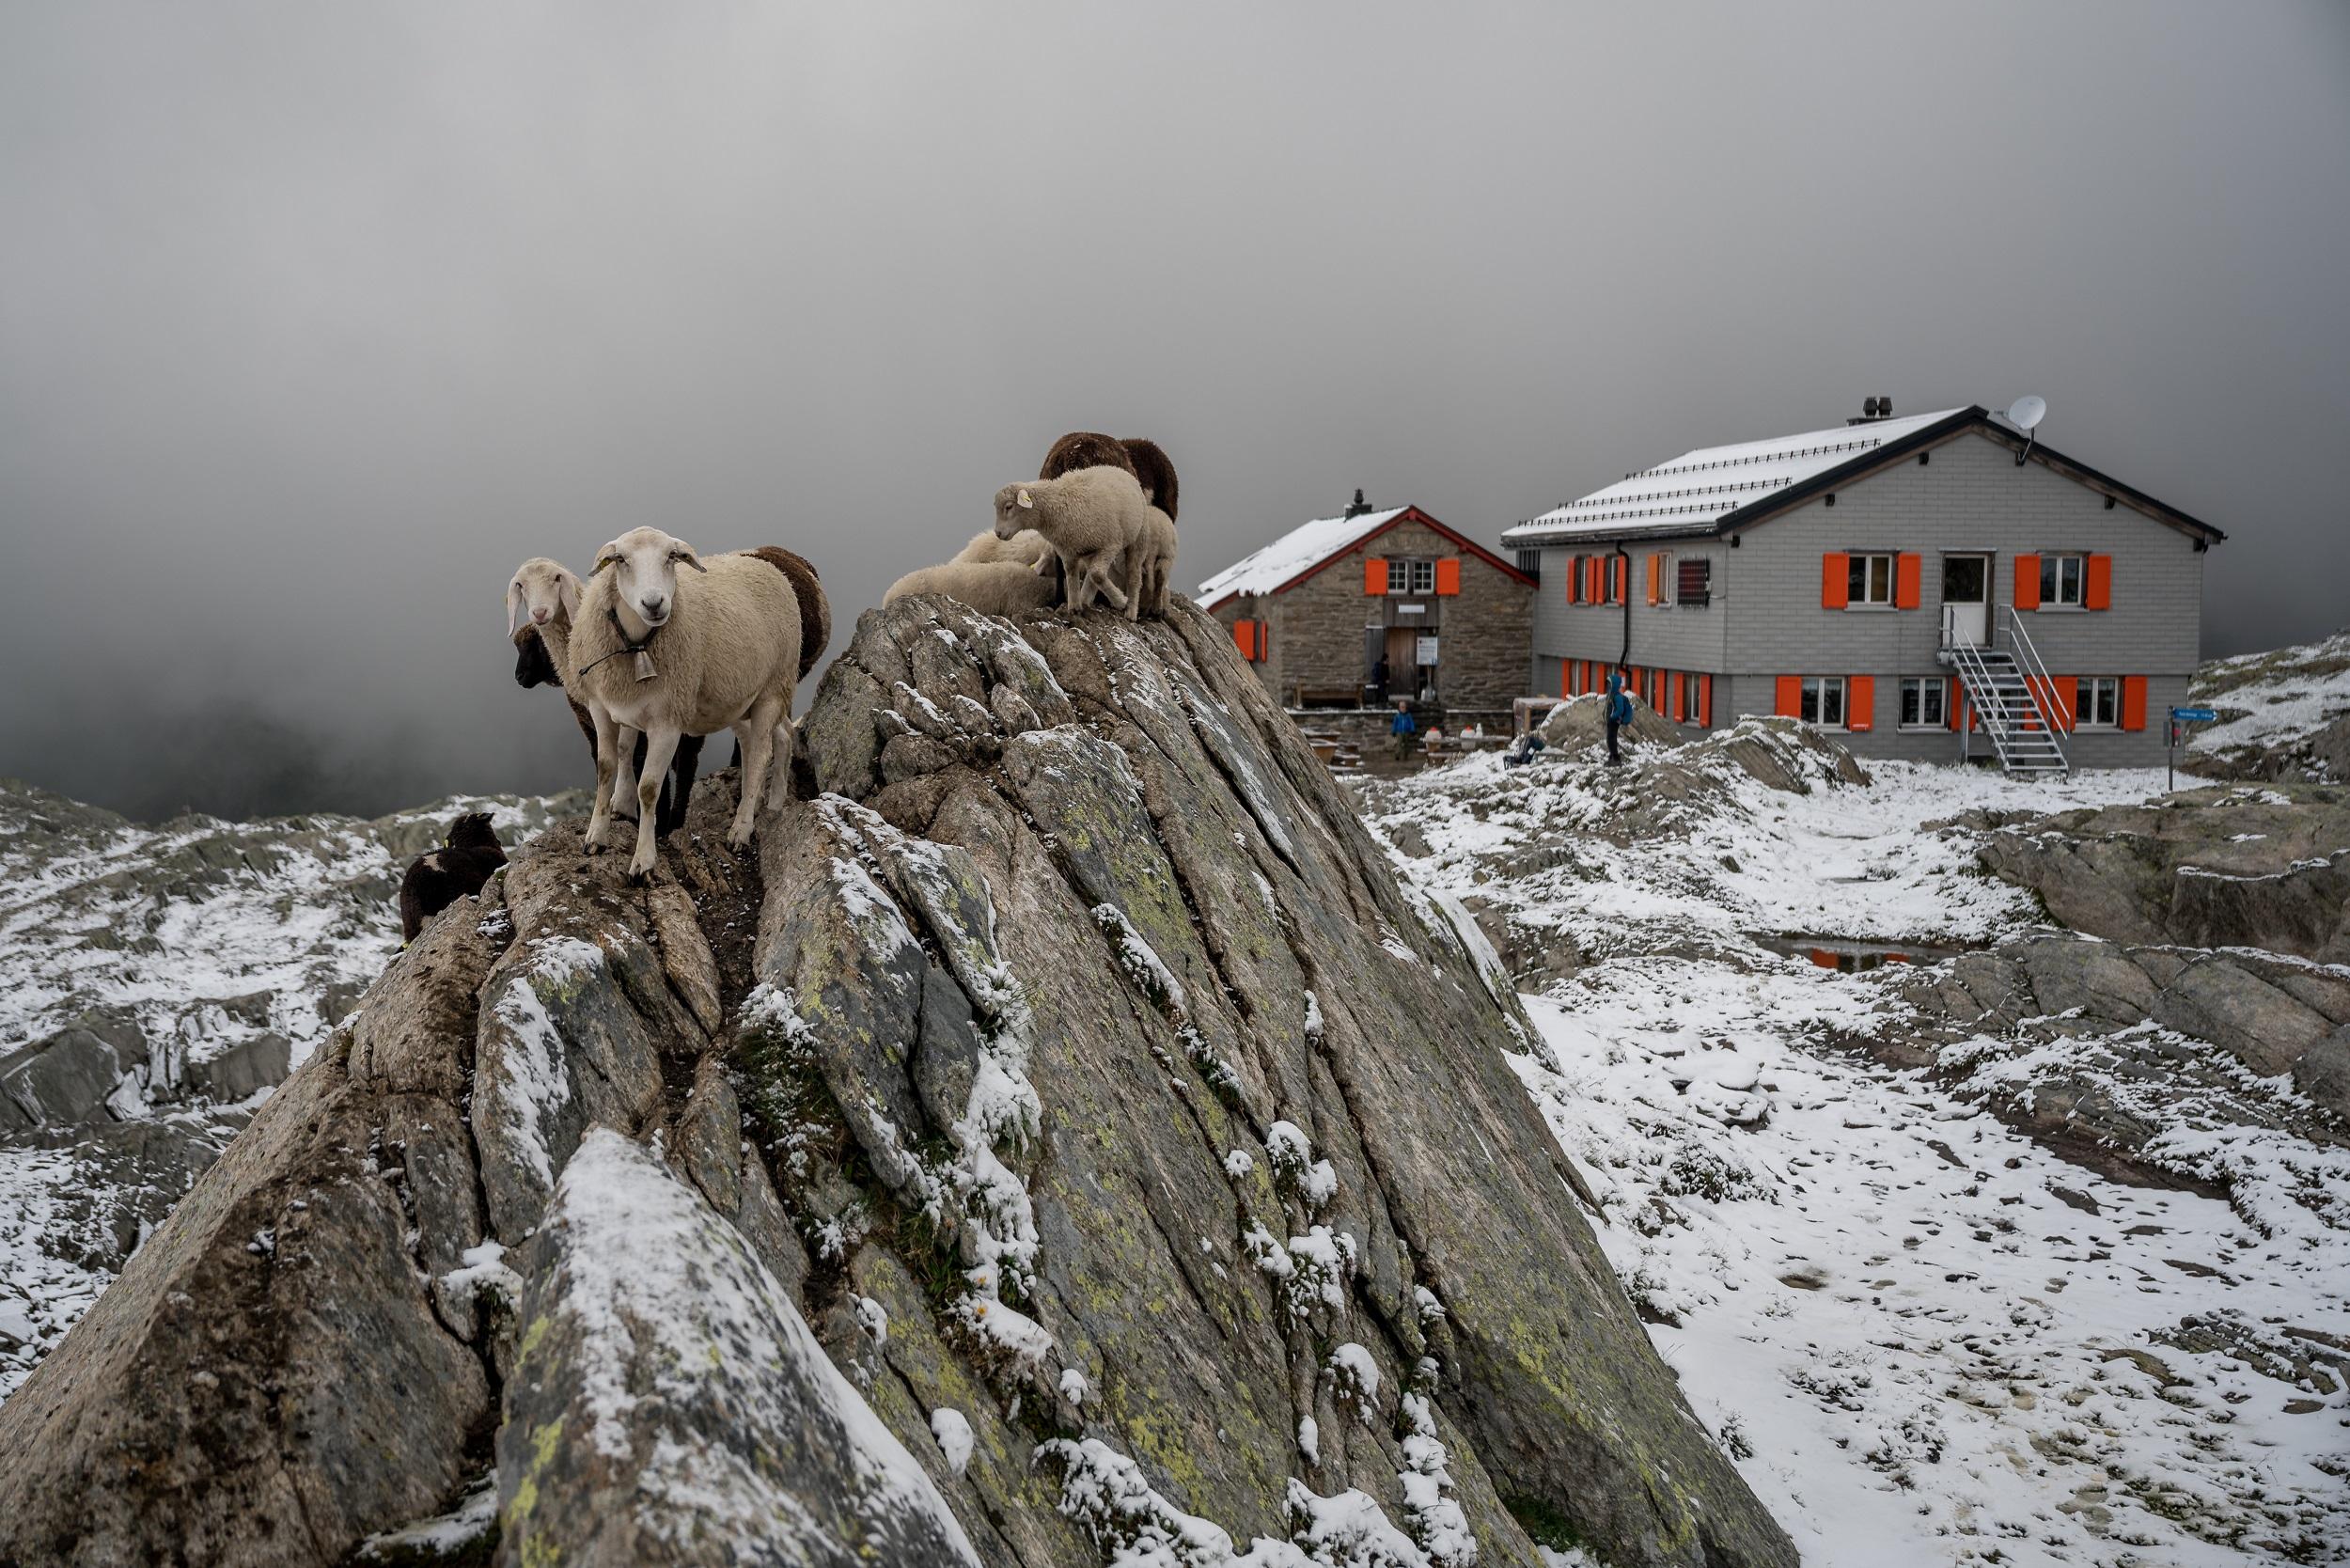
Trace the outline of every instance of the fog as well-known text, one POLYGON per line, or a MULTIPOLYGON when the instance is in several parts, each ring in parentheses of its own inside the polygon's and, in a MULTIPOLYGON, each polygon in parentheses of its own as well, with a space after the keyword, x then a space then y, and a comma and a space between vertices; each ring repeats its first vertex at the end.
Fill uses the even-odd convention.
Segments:
POLYGON ((2335 5, 1563 8, 252 5, 0 8, 0 771, 135 813, 383 810, 456 791, 543 790, 587 781, 586 751, 559 698, 514 686, 499 595, 516 561, 544 552, 586 568, 602 540, 652 523, 711 550, 778 541, 817 561, 836 606, 835 648, 894 575, 948 554, 1064 429, 1154 436, 1182 471, 1184 586, 1362 488, 1480 537, 1684 448, 1834 423, 1882 393, 1903 413, 2044 395, 2046 443, 2229 531, 2207 572, 2207 652, 2317 636, 2350 618, 2350 522, 2336 464, 2350 411, 2350 12, 2335 5))

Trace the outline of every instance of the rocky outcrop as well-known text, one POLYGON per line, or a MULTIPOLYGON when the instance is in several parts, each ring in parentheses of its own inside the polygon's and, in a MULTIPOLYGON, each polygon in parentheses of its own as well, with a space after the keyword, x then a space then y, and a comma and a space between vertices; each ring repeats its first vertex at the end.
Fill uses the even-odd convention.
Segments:
POLYGON ((2122 942, 2256 948, 2332 963, 2350 962, 2350 792, 2339 786, 2289 784, 2256 789, 2216 787, 2181 792, 2144 805, 2077 809, 1997 825, 1982 840, 1982 860, 1994 872, 2038 893, 2054 917, 2071 928, 2122 942))
POLYGON ((1465 920, 1399 885, 1336 785, 1209 619, 1184 605, 1165 623, 1041 614, 1018 628, 919 598, 866 615, 803 725, 816 796, 764 823, 755 862, 720 843, 732 776, 710 779, 650 887, 554 829, 400 957, 321 1052, 292 1077, 0 1415, 0 1561, 321 1563, 444 1509, 479 1528, 478 1482, 495 1471, 498 1562, 1092 1562, 1182 1543, 1183 1560, 1368 1564, 1536 1563, 1536 1544, 1589 1546, 1614 1564, 1788 1564, 1794 1553, 1683 1403, 1585 1225, 1571 1168, 1503 1059, 1536 1043, 1491 953, 1465 920))
POLYGON ((2318 641, 2207 663, 2198 670, 2190 684, 2190 700, 2220 713, 2217 724, 2195 727, 2189 738, 2192 770, 2200 776, 2243 779, 2350 783, 2350 630, 2318 641))

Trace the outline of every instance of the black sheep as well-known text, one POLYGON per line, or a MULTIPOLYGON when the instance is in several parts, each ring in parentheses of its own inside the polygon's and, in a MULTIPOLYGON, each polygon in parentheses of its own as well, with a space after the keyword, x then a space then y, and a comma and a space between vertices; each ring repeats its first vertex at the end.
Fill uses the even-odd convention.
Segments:
POLYGON ((400 895, 403 945, 414 941, 426 921, 456 901, 478 893, 494 871, 508 860, 485 812, 462 814, 451 825, 443 847, 420 856, 407 868, 400 895))
MULTIPOLYGON (((704 737, 684 734, 679 741, 656 811, 656 839, 667 838, 685 819, 704 737)), ((524 625, 513 637, 518 655, 515 675, 517 683, 526 689, 541 684, 563 685, 552 657, 535 626, 524 625)), ((572 700, 566 698, 588 744, 592 763, 596 744, 593 719, 582 704, 572 700)), ((635 745, 634 766, 640 772, 647 757, 647 741, 640 735, 635 745)))

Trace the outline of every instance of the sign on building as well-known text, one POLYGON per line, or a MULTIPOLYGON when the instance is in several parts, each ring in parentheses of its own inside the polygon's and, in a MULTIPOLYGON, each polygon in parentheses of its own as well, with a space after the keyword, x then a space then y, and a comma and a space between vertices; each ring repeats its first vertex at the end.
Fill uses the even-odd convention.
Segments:
POLYGON ((1435 666, 1438 663, 1438 635, 1422 635, 1417 638, 1417 665, 1420 666, 1435 666))

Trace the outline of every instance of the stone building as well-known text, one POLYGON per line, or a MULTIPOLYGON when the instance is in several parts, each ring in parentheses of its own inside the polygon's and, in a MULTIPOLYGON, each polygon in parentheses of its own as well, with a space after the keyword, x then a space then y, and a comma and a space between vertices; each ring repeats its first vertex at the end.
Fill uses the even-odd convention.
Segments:
POLYGON ((1508 725, 1512 698, 1522 695, 1531 659, 1532 576, 1413 506, 1372 510, 1358 494, 1341 516, 1306 523, 1201 584, 1198 602, 1229 628, 1268 688, 1289 708, 1356 708, 1381 705, 1374 680, 1383 658, 1387 667, 1387 695, 1435 698, 1455 726, 1473 721, 1508 725))
POLYGON ((1872 399, 1844 426, 1685 453, 1507 530, 1503 541, 1542 566, 1530 671, 1536 691, 1575 696, 1622 669, 1636 696, 1684 725, 1712 729, 1749 714, 1787 713, 1829 729, 1862 757, 1930 760, 1991 760, 2017 773, 2163 762, 2170 709, 2184 704, 2198 657, 2204 555, 2224 533, 2064 454, 1978 406, 1894 419, 1888 400, 1872 399))

